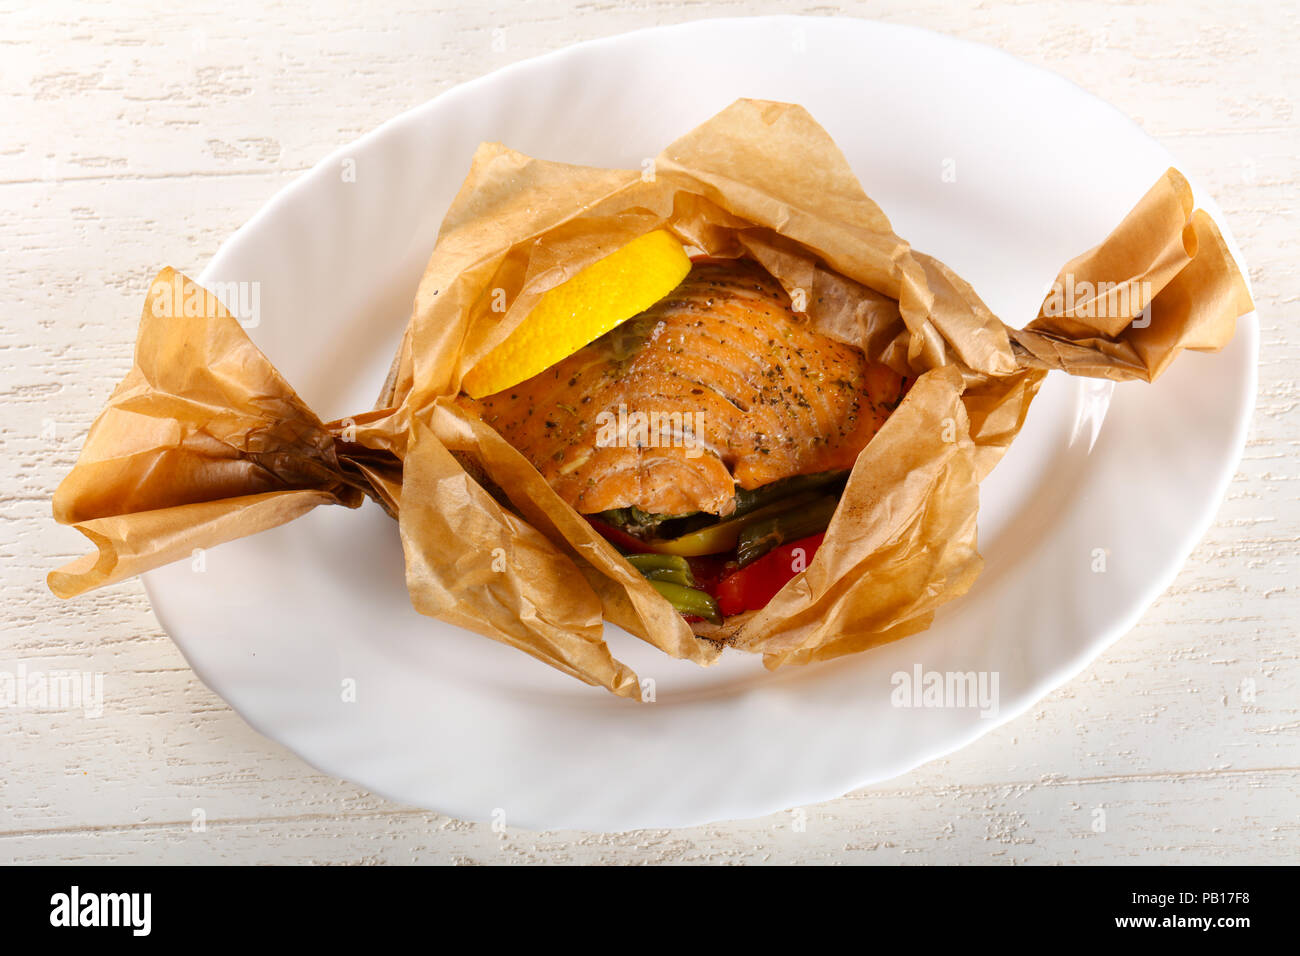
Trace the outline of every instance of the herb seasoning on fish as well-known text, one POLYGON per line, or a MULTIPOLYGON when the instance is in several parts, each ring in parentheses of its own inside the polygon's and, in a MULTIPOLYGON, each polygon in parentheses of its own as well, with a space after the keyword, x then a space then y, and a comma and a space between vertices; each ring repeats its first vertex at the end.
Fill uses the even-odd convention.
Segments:
POLYGON ((886 367, 868 360, 858 349, 823 336, 793 311, 786 293, 766 271, 750 260, 697 261, 687 278, 665 299, 534 378, 477 401, 461 398, 535 465, 560 496, 584 515, 631 507, 651 515, 732 514, 738 490, 751 490, 789 477, 848 469, 902 396, 902 378, 886 367), (593 424, 601 414, 618 415, 621 410, 663 421, 699 423, 673 437, 679 441, 649 441, 631 428, 614 443, 601 443, 593 424))

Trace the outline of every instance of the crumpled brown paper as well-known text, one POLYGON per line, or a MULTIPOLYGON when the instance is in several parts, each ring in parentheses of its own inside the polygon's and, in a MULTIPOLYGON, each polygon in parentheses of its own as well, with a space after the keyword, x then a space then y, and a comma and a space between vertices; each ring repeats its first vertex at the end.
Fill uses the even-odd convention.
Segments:
MULTIPOLYGON (((603 620, 610 620, 673 656, 710 664, 725 642, 763 656, 767 667, 832 658, 924 630, 939 605, 967 591, 982 567, 977 548, 978 485, 1012 442, 1047 371, 1152 382, 1182 349, 1220 349, 1251 304, 1244 282, 1210 216, 1194 209, 1187 181, 1169 169, 1102 244, 1066 264, 1057 282, 1098 291, 1059 308, 1050 301, 1023 331, 1004 325, 958 275, 898 237, 825 131, 798 105, 743 99, 669 146, 655 161, 654 174, 557 164, 484 143, 448 213, 377 409, 342 423, 320 423, 220 305, 192 318, 161 290, 179 278, 164 269, 146 302, 133 368, 93 427, 77 465, 54 495, 55 518, 86 533, 99 551, 50 574, 49 587, 64 598, 121 579, 207 547, 291 520, 320 503, 357 506, 367 493, 398 519, 415 609, 513 645, 574 676, 623 696, 639 697, 638 677, 612 656, 602 637, 603 620), (542 294, 639 235, 663 227, 715 257, 754 257, 803 302, 816 328, 917 379, 908 396, 859 457, 826 538, 812 563, 761 610, 699 635, 499 435, 452 402, 467 371, 515 328, 542 294), (488 309, 496 289, 506 295, 506 313, 488 309)), ((204 292, 183 279, 187 296, 204 292)))

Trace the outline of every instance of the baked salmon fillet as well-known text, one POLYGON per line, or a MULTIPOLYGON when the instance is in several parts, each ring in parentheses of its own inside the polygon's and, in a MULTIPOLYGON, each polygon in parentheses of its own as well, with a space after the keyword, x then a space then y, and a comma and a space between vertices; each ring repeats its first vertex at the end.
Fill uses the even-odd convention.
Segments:
POLYGON ((753 489, 784 478, 849 468, 903 396, 903 379, 888 367, 868 360, 860 350, 821 335, 793 310, 787 293, 760 265, 748 260, 697 260, 686 279, 666 298, 533 378, 477 401, 464 396, 459 400, 527 457, 563 499, 584 515, 630 506, 658 516, 703 512, 724 516, 734 511, 737 488, 753 489))

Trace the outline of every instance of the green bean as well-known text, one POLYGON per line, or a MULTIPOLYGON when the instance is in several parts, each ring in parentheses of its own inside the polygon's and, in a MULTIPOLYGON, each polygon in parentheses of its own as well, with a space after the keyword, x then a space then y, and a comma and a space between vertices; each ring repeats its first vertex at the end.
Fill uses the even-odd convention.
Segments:
POLYGON ((803 492, 819 489, 836 481, 843 480, 849 473, 845 470, 837 470, 805 475, 798 475, 767 484, 751 490, 736 489, 736 508, 731 517, 739 517, 778 500, 803 492))
POLYGON ((742 568, 783 543, 816 534, 826 529, 839 503, 838 496, 827 495, 810 503, 805 507, 790 511, 754 522, 743 529, 737 543, 737 561, 742 568))
POLYGON ((642 572, 643 576, 650 581, 660 581, 674 583, 684 587, 694 587, 696 583, 691 574, 669 569, 656 569, 642 572))
MULTIPOLYGON (((698 556, 727 552, 734 548, 743 530, 752 523, 805 506, 817 500, 828 486, 844 479, 848 472, 841 470, 808 475, 801 475, 771 483, 751 491, 738 490, 736 511, 725 518, 671 538, 653 538, 643 541, 645 550, 665 555, 698 556)), ((667 523, 690 515, 650 516, 632 509, 602 512, 602 519, 624 528, 650 528, 636 523, 646 518, 662 519, 667 523)))
POLYGON ((597 517, 620 530, 652 531, 664 523, 678 520, 698 514, 698 512, 689 512, 678 514, 655 514, 646 512, 633 506, 601 512, 597 517))
POLYGON ((690 616, 697 616, 718 625, 723 621, 715 599, 704 591, 665 581, 652 581, 651 585, 681 613, 690 616))
POLYGON ((768 505, 737 518, 731 517, 717 524, 713 524, 673 539, 648 541, 645 546, 657 553, 688 556, 700 556, 730 551, 736 544, 744 528, 752 523, 805 506, 817 499, 813 493, 803 493, 768 505))
POLYGON ((663 581, 689 588, 695 587, 695 581, 688 561, 683 557, 675 555, 664 555, 651 553, 627 555, 627 560, 650 581, 663 581))
POLYGON ((636 568, 643 573, 651 571, 668 570, 690 574, 690 565, 686 558, 678 555, 650 553, 628 555, 627 560, 636 568))

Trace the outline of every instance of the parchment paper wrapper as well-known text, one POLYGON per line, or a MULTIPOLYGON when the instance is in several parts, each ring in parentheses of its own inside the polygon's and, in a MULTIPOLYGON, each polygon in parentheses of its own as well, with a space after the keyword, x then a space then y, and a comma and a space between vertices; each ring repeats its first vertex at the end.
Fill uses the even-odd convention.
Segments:
POLYGON ((98 551, 49 575, 51 590, 67 597, 294 518, 321 503, 355 506, 368 494, 398 519, 414 608, 515 646, 588 683, 638 698, 638 677, 612 656, 601 635, 609 619, 672 656, 710 664, 724 642, 761 655, 769 668, 851 654, 927 628, 937 607, 967 591, 982 568, 977 548, 979 485, 1013 440, 1047 371, 1152 382, 1183 349, 1219 349, 1252 306, 1243 280, 1210 216, 1195 210, 1188 184, 1175 169, 1162 176, 1105 241, 1064 266, 1056 284, 1088 293, 1058 302, 1050 295, 1038 317, 1021 331, 1006 325, 946 265, 909 247, 862 188, 828 135, 801 106, 743 99, 672 144, 657 159, 652 173, 561 165, 484 143, 444 222, 378 408, 344 424, 319 422, 212 296, 198 317, 179 300, 206 294, 164 269, 145 303, 134 365, 91 430, 79 462, 54 495, 55 518, 86 533, 98 551), (464 374, 514 329, 544 293, 641 234, 663 227, 712 256, 756 258, 806 307, 807 322, 917 380, 906 398, 859 457, 821 550, 765 609, 696 633, 505 439, 452 402, 464 374), (498 289, 509 305, 503 314, 488 309, 498 289))

